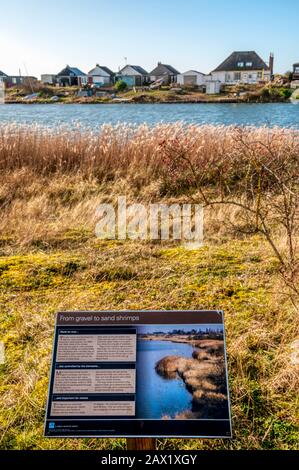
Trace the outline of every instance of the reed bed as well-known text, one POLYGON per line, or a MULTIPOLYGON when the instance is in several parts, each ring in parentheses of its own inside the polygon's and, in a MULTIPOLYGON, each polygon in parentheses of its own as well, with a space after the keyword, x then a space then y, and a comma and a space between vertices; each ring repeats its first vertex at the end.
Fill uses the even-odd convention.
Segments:
POLYGON ((271 188, 274 174, 287 174, 288 179, 299 175, 299 131, 277 128, 232 127, 204 125, 204 126, 178 124, 161 124, 154 127, 122 124, 115 126, 105 125, 96 131, 84 129, 79 126, 74 130, 63 127, 56 129, 47 129, 36 126, 17 126, 12 124, 0 126, 0 172, 9 172, 26 168, 40 175, 47 176, 55 174, 79 174, 83 177, 95 177, 100 180, 109 181, 123 176, 137 184, 148 184, 158 178, 163 182, 166 190, 209 184, 216 185, 220 183, 222 189, 237 188, 239 182, 245 179, 255 181, 261 164, 266 170, 263 180, 264 188, 271 188))

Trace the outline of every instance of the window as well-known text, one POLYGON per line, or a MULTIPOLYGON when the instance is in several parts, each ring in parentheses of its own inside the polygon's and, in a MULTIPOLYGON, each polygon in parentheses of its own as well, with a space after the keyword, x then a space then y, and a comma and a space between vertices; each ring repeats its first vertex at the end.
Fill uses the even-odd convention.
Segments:
POLYGON ((257 78, 258 80, 262 80, 263 78, 263 74, 260 70, 258 73, 257 71, 257 78))
POLYGON ((296 66, 294 69, 295 74, 296 73, 299 73, 299 66, 296 66))
POLYGON ((253 63, 251 62, 246 62, 246 67, 252 67, 253 63))
POLYGON ((238 61, 237 66, 241 68, 244 67, 244 62, 239 62, 238 61))
POLYGON ((234 81, 240 81, 241 79, 241 72, 235 72, 234 75, 234 81))
POLYGON ((227 83, 231 81, 231 78, 230 73, 226 73, 225 76, 225 82, 227 82, 227 83))

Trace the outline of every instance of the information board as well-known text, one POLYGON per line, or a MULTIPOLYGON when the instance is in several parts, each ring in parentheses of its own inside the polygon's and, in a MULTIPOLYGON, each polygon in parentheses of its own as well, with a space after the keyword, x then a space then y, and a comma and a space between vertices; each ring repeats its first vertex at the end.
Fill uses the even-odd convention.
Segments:
POLYGON ((45 425, 45 437, 172 437, 231 438, 231 424, 223 315, 222 311, 102 311, 98 312, 61 312, 57 314, 45 425))

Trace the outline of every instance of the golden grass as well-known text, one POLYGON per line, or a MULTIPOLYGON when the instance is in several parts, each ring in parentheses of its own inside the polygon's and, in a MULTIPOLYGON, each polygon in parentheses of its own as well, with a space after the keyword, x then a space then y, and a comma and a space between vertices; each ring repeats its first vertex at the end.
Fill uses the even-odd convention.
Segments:
MULTIPOLYGON (((117 195, 127 195, 128 202, 144 201, 183 202, 201 199, 200 189, 204 187, 214 199, 222 193, 243 193, 239 178, 250 168, 253 185, 257 180, 251 162, 262 161, 276 171, 280 169, 283 175, 298 176, 298 132, 285 130, 249 129, 243 131, 242 138, 252 143, 249 153, 240 143, 240 130, 232 128, 204 126, 161 125, 155 128, 122 126, 115 128, 105 127, 99 132, 42 131, 38 128, 0 127, 0 313, 0 339, 5 342, 6 363, 0 366, 0 448, 5 449, 101 449, 124 448, 125 440, 45 440, 42 435, 51 353, 55 312, 59 310, 117 309, 223 309, 225 313, 234 434, 234 441, 159 440, 159 449, 259 449, 298 449, 298 393, 299 379, 298 368, 292 361, 294 339, 299 337, 298 314, 288 290, 281 280, 279 263, 263 237, 250 228, 252 221, 245 217, 240 208, 224 206, 207 207, 205 214, 205 247, 188 251, 174 242, 100 241, 94 236, 96 206, 101 202, 116 202, 117 195), (195 175, 181 157, 187 155, 196 167, 195 175), (261 141, 268 144, 274 157, 261 145, 261 141), (239 231, 240 225, 249 230, 239 231)), ((270 172, 262 183, 270 201, 277 201, 270 172)), ((274 226, 277 239, 283 248, 287 239, 282 229, 274 226)), ((202 376, 202 385, 208 393, 215 393, 209 380, 202 376)), ((198 354, 202 360, 210 354, 203 348, 198 354)), ((277 216, 276 207, 273 203, 273 215, 277 216)))

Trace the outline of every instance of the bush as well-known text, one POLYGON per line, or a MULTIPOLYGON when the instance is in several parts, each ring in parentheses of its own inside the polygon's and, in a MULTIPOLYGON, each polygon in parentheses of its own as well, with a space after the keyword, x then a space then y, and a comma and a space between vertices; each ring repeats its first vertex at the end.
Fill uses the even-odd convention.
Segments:
POLYGON ((280 90, 277 88, 273 87, 269 89, 270 96, 272 99, 276 99, 280 97, 281 97, 280 90))
POLYGON ((292 90, 289 88, 282 88, 280 91, 280 96, 286 99, 290 98, 292 94, 292 90))
POLYGON ((185 91, 189 92, 193 91, 197 91, 198 90, 198 86, 193 84, 185 84, 187 85, 183 85, 185 86, 183 87, 185 91))
POLYGON ((280 87, 272 87, 270 88, 266 87, 261 90, 261 94, 260 94, 262 102, 263 101, 268 101, 277 100, 282 101, 282 99, 289 99, 292 94, 292 90, 288 88, 284 87, 278 88, 280 87))
POLYGON ((121 92, 126 90, 128 86, 126 82, 122 80, 118 81, 117 81, 115 85, 116 89, 121 92))
POLYGON ((265 100, 270 98, 270 92, 268 88, 263 88, 261 91, 261 97, 265 100))

